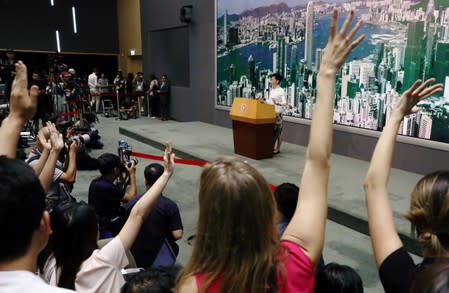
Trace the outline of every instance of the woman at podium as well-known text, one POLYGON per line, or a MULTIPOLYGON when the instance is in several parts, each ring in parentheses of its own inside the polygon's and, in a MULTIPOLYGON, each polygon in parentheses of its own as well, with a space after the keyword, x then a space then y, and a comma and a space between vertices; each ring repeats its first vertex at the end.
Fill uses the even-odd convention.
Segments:
POLYGON ((280 154, 280 147, 282 142, 281 137, 283 126, 283 120, 282 116, 284 108, 286 104, 286 98, 284 89, 280 87, 280 83, 282 80, 282 76, 278 73, 274 73, 270 76, 271 82, 272 87, 269 93, 269 97, 267 103, 275 105, 276 118, 274 130, 274 145, 273 154, 280 154))

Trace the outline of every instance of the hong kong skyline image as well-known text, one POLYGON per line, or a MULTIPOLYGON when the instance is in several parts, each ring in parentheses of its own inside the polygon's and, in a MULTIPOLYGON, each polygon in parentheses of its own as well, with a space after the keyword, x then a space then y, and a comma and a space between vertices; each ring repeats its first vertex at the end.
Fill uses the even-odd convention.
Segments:
POLYGON ((331 13, 334 8, 340 10, 339 23, 343 21, 349 11, 355 10, 355 20, 362 19, 364 23, 358 34, 365 34, 365 40, 348 58, 337 75, 333 120, 337 124, 379 131, 383 129, 391 114, 392 108, 402 93, 416 80, 434 77, 438 83, 444 83, 444 90, 419 104, 421 111, 405 117, 398 134, 446 143, 449 143, 449 2, 441 0, 413 1, 394 0, 374 1, 349 1, 317 2, 258 0, 239 1, 217 0, 217 45, 217 88, 216 105, 231 106, 235 97, 255 98, 260 97, 267 98, 270 88, 269 75, 276 72, 283 77, 282 86, 286 91, 287 104, 284 109, 284 116, 312 119, 316 93, 316 79, 327 38, 331 13))

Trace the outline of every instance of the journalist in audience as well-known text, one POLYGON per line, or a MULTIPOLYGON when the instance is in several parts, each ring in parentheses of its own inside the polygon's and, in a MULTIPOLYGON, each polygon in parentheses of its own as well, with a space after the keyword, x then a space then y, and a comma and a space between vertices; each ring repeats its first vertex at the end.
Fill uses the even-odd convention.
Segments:
POLYGON ((23 162, 14 159, 21 130, 27 120, 32 118, 35 112, 38 93, 39 89, 33 85, 29 93, 27 87, 27 71, 25 65, 20 61, 15 64, 16 75, 12 85, 10 101, 10 112, 0 128, 0 227, 4 237, 0 243, 0 291, 14 293, 23 292, 38 293, 47 292, 51 293, 71 291, 50 286, 46 284, 35 274, 37 267, 37 257, 39 253, 45 246, 51 233, 49 215, 45 208, 45 194, 40 182, 33 170, 23 162))
MULTIPOLYGON (((375 148, 365 180, 364 185, 368 217, 369 230, 376 264, 382 284, 386 292, 400 293, 409 291, 417 269, 412 258, 404 247, 396 229, 387 189, 393 154, 397 133, 405 115, 417 112, 419 109, 415 106, 418 102, 443 89, 443 84, 430 85, 435 79, 430 79, 422 83, 419 79, 403 93, 400 99, 393 108, 391 116, 383 130, 375 148)), ((418 182, 411 194, 410 208, 406 215, 415 231, 419 241, 422 245, 424 260, 421 266, 427 266, 436 257, 449 257, 449 204, 449 171, 440 171, 425 176, 418 182)))
MULTIPOLYGON (((279 213, 280 219, 278 226, 278 234, 281 238, 284 232, 291 220, 294 215, 298 201, 299 187, 292 183, 283 183, 275 188, 274 195, 279 213)), ((322 254, 319 261, 317 264, 316 269, 319 270, 324 267, 324 260, 322 254)))
POLYGON ((357 272, 349 266, 336 264, 337 263, 329 263, 317 272, 314 293, 362 293, 364 292, 362 280, 357 272))
MULTIPOLYGON (((131 249, 131 251, 138 267, 148 268, 153 266, 154 261, 159 257, 163 261, 171 262, 171 264, 174 264, 179 251, 179 247, 175 241, 181 239, 183 235, 183 227, 181 218, 177 204, 167 197, 161 194, 152 210, 142 226, 140 231, 131 249)), ((147 190, 156 182, 159 177, 163 175, 164 167, 157 163, 152 163, 146 167, 144 171, 145 183, 147 190)), ((140 199, 144 195, 142 194, 129 201, 126 208, 126 212, 128 217, 134 206, 140 199)), ((156 262, 155 266, 159 265, 156 262)))
POLYGON ((199 215, 196 236, 191 257, 183 270, 177 285, 178 292, 267 292, 313 292, 315 278, 314 269, 320 258, 322 252, 327 214, 327 200, 330 154, 332 143, 332 114, 336 75, 348 54, 363 40, 363 36, 351 41, 362 24, 358 22, 352 30, 348 30, 354 14, 350 12, 340 31, 336 31, 338 12, 334 9, 328 43, 325 49, 317 81, 317 100, 315 108, 298 202, 294 215, 279 241, 277 234, 277 219, 276 202, 265 178, 246 162, 236 159, 227 158, 215 160, 205 167, 200 177, 199 204, 199 215))
POLYGON ((71 195, 72 185, 75 181, 77 168, 76 159, 79 146, 79 142, 75 139, 70 145, 68 155, 63 163, 58 160, 60 151, 64 145, 62 139, 62 135, 57 132, 55 125, 47 122, 47 126, 39 130, 38 135, 38 139, 34 147, 31 151, 26 161, 35 171, 41 180, 43 186, 46 193, 46 206, 50 210, 61 202, 68 200, 74 200, 71 195), (48 172, 53 177, 50 182, 42 180, 41 178, 48 178, 48 172), (55 148, 56 139, 55 135, 60 140, 59 149, 55 148), (52 141, 52 136, 55 141, 52 141))
POLYGON ((109 153, 105 153, 98 158, 99 168, 101 175, 92 181, 89 188, 88 198, 88 202, 94 209, 98 217, 100 235, 100 239, 111 238, 117 235, 124 223, 125 218, 124 209, 121 204, 135 197, 137 191, 135 171, 136 171, 134 164, 128 165, 121 161, 119 156, 109 153), (129 174, 130 184, 128 191, 124 190, 119 185, 115 184, 116 180, 122 181, 126 174, 129 174))
POLYGON ((131 277, 123 287, 120 293, 172 293, 175 286, 176 277, 181 267, 173 266, 175 267, 156 268, 152 268, 147 271, 143 271, 138 273, 131 277))
POLYGON ((412 286, 409 293, 445 293, 449 292, 449 258, 440 258, 434 260, 432 264, 425 267, 420 267, 417 272, 412 286))
POLYGON ((51 248, 49 255, 44 265, 40 267, 41 276, 52 285, 65 288, 74 289, 79 292, 119 292, 125 282, 120 270, 128 264, 125 252, 130 249, 139 232, 141 226, 165 187, 173 172, 174 156, 171 143, 168 143, 164 155, 164 173, 142 197, 133 208, 127 220, 117 236, 100 249, 97 249, 98 229, 98 221, 94 210, 91 206, 81 203, 69 202, 58 206, 51 212, 51 227, 52 233, 49 244, 51 248))

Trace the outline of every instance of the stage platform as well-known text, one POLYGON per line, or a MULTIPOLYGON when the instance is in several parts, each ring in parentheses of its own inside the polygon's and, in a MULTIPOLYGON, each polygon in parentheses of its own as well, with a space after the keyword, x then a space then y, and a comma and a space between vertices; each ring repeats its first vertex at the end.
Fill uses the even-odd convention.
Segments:
MULTIPOLYGON (((151 120, 150 124, 148 120, 142 119, 142 124, 138 123, 131 125, 122 125, 119 129, 120 134, 127 136, 140 142, 162 150, 166 141, 173 141, 175 151, 177 156, 186 159, 210 161, 220 156, 237 156, 247 161, 259 170, 267 179, 269 183, 276 185, 286 182, 292 182, 299 185, 304 166, 306 147, 286 143, 282 145, 281 153, 270 159, 256 160, 236 155, 233 150, 233 138, 231 129, 200 122, 183 122, 151 120)), ((369 164, 367 162, 333 154, 331 160, 331 171, 329 185, 329 219, 361 233, 368 234, 367 219, 367 212, 365 206, 363 183, 369 164)), ((422 175, 392 168, 389 189, 391 202, 397 227, 405 246, 413 253, 420 255, 419 245, 411 234, 410 224, 403 216, 409 205, 410 191, 422 175)))

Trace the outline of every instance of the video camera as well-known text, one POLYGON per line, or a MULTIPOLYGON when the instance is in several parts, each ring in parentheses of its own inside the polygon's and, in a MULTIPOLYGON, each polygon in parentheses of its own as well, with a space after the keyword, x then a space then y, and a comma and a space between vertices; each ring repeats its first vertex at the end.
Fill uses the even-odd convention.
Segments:
POLYGON ((98 131, 97 129, 93 129, 87 128, 87 132, 83 127, 82 129, 75 127, 74 130, 76 132, 82 132, 86 131, 86 133, 75 135, 67 139, 66 142, 69 146, 74 140, 78 140, 81 144, 82 143, 86 144, 93 140, 95 140, 98 136, 98 131))
POLYGON ((132 165, 133 162, 135 167, 138 164, 138 160, 135 158, 130 158, 132 151, 131 146, 130 148, 129 144, 123 139, 118 142, 118 155, 120 158, 122 166, 122 171, 126 172, 126 167, 130 168, 132 165))
POLYGON ((118 143, 118 155, 120 159, 121 165, 121 172, 126 175, 122 179, 118 184, 118 188, 123 192, 125 192, 127 187, 130 183, 130 175, 128 171, 127 173, 127 166, 129 169, 132 165, 133 162, 135 167, 138 163, 138 160, 135 158, 130 158, 132 152, 131 148, 128 143, 124 140, 120 140, 118 143))
POLYGON ((72 126, 74 125, 72 121, 65 121, 58 123, 58 125, 61 130, 61 134, 62 132, 65 137, 68 129, 68 128, 73 127, 74 133, 76 134, 71 137, 65 140, 65 141, 69 146, 74 140, 78 140, 81 144, 87 144, 91 143, 92 146, 92 142, 98 142, 100 138, 98 130, 94 128, 90 127, 74 127, 72 126))

